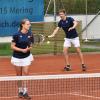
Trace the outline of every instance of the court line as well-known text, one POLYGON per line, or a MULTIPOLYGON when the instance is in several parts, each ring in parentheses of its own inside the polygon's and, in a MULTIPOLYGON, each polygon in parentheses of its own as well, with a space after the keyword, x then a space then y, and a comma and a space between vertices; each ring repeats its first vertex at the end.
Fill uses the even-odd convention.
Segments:
MULTIPOLYGON (((36 95, 29 95, 32 97, 36 97, 41 96, 39 97, 43 96, 41 97, 46 96, 50 96, 63 95, 70 95, 77 96, 81 97, 79 96, 84 97, 95 99, 96 99, 100 100, 100 97, 93 96, 89 95, 81 94, 78 92, 71 92, 69 93, 60 93, 48 94, 36 95)), ((18 96, 12 96, 10 97, 0 97, 2 99, 7 99, 5 98, 9 99, 14 98, 18 98, 18 96)), ((92 90, 92 92, 93 92, 93 91, 92 90)))
MULTIPOLYGON (((50 74, 63 74, 64 73, 69 74, 73 74, 78 72, 85 73, 85 74, 93 71, 94 72, 95 71, 100 71, 100 69, 95 69, 91 70, 87 70, 86 72, 80 71, 82 70, 70 71, 62 71, 50 72, 43 72, 33 73, 29 73, 29 75, 37 75, 50 74)), ((9 76, 7 77, 11 76, 15 76, 17 74, 8 74, 6 75, 0 75, 0 77, 5 76, 9 76)), ((95 72, 95 73, 96 73, 97 72, 95 72)))
POLYGON ((69 94, 77 96, 85 97, 89 98, 96 99, 100 100, 100 97, 93 96, 89 95, 86 95, 78 93, 69 93, 69 94))

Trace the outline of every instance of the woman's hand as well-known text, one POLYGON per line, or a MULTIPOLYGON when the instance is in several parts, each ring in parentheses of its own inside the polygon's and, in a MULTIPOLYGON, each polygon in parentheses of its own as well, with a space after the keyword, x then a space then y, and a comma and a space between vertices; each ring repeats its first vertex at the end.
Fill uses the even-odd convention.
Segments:
POLYGON ((30 49, 29 47, 26 48, 21 50, 21 52, 26 53, 31 50, 30 49))

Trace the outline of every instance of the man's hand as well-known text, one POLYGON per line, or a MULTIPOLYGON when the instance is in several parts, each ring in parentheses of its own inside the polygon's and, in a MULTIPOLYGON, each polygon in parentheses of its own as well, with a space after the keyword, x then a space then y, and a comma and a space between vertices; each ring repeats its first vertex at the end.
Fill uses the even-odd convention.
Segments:
POLYGON ((74 29, 75 28, 71 27, 67 30, 70 31, 74 29))
POLYGON ((74 25, 67 30, 70 31, 76 28, 76 27, 78 23, 77 21, 73 21, 73 23, 74 25))
POLYGON ((56 28, 52 34, 47 37, 50 38, 54 37, 57 33, 59 29, 59 27, 56 27, 56 28))

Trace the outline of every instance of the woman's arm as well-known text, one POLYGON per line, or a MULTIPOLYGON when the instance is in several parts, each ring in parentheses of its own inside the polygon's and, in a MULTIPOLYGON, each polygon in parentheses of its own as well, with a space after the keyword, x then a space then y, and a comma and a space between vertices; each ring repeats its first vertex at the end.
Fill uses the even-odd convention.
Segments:
POLYGON ((12 42, 11 45, 11 49, 17 51, 25 53, 29 50, 28 46, 26 49, 23 49, 16 47, 16 43, 12 42))

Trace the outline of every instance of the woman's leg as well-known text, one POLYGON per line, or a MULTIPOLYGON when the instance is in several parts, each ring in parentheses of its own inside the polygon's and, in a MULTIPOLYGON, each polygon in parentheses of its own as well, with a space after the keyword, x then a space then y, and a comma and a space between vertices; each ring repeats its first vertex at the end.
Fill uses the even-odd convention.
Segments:
MULTIPOLYGON (((23 94, 24 98, 29 100, 30 99, 32 98, 28 95, 28 90, 27 86, 28 88, 27 84, 28 86, 28 81, 26 80, 24 81, 22 82, 24 82, 23 85, 24 85, 23 88, 23 94)), ((27 75, 25 76, 29 75, 29 66, 25 66, 24 68, 23 66, 23 71, 24 75, 27 75)))
POLYGON ((22 76, 22 67, 14 66, 15 67, 16 75, 18 76, 22 76))
MULTIPOLYGON (((24 81, 23 82, 23 86, 24 84, 23 88, 24 92, 23 90, 23 95, 25 99, 31 99, 31 98, 28 94, 28 88, 27 90, 28 85, 27 87, 28 83, 28 81, 26 80, 24 81)), ((23 66, 23 74, 27 76, 28 74, 29 76, 29 66, 25 66, 24 68, 23 66)))
MULTIPOLYGON (((25 76, 29 75, 29 66, 25 66, 24 68, 23 66, 23 73, 25 76)), ((26 81, 28 80, 24 81, 24 87, 23 85, 24 89, 24 94, 27 93, 27 87, 28 81, 26 81)))
MULTIPOLYGON (((23 73, 25 76, 29 75, 29 65, 31 65, 31 60, 34 59, 30 57, 33 57, 31 55, 27 58, 25 58, 27 59, 23 61, 23 68, 22 66, 23 73), (28 66, 27 67, 27 65, 28 65, 28 66)), ((23 96, 24 98, 29 100, 30 99, 32 98, 28 95, 28 82, 30 82, 26 80, 24 81, 23 82, 23 96)))
MULTIPOLYGON (((18 95, 21 99, 23 96, 23 90, 22 81, 18 80, 20 81, 17 81, 18 89, 18 93, 19 91, 18 95)), ((15 67, 16 75, 18 76, 22 76, 22 67, 14 66, 15 67)))
POLYGON ((29 76, 29 66, 25 66, 24 68, 23 66, 23 74, 27 76, 28 74, 29 76))

